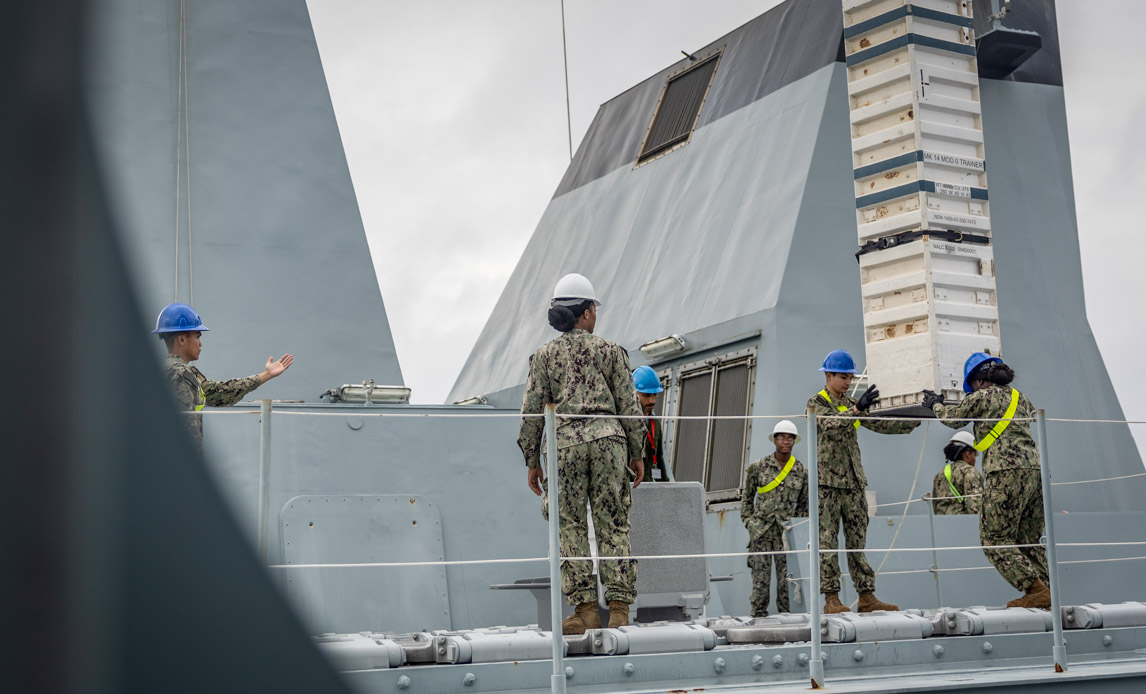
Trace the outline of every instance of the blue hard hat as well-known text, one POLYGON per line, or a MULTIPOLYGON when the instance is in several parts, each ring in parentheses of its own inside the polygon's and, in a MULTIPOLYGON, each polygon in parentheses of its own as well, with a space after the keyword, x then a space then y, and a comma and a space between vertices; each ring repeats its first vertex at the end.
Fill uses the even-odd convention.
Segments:
POLYGON ((968 379, 974 370, 983 364, 991 362, 997 362, 1002 363, 1001 359, 982 352, 978 352, 971 355, 965 363, 964 370, 964 379, 963 388, 964 392, 970 394, 972 390, 968 379))
POLYGON ((827 355, 819 371, 831 373, 845 373, 858 374, 859 372, 855 367, 855 363, 853 358, 850 353, 844 350, 834 350, 827 355))
POLYGON ((660 393, 664 390, 659 378, 654 370, 650 367, 646 365, 635 369, 632 376, 636 390, 641 393, 650 394, 660 393))
POLYGON ((191 306, 181 303, 172 303, 165 307, 158 315, 155 328, 151 333, 160 334, 198 331, 203 332, 210 330, 203 324, 199 315, 191 306))

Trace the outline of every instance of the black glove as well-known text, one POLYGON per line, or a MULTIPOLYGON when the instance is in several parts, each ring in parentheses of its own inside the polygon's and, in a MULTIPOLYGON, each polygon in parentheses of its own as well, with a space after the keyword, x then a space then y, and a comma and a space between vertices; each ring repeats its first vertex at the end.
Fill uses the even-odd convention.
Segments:
POLYGON ((943 404, 943 396, 930 390, 924 390, 923 393, 924 394, 922 403, 924 407, 930 410, 933 410, 935 405, 939 404, 943 404))
POLYGON ((871 384, 859 398, 855 406, 858 411, 867 411, 873 405, 878 404, 880 397, 879 392, 875 384, 871 384))

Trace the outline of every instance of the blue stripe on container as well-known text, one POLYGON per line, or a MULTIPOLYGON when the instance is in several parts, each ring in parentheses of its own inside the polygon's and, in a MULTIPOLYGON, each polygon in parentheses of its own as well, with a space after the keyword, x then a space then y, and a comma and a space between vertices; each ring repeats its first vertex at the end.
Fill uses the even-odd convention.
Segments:
POLYGON ((860 167, 854 170, 854 178, 857 180, 863 178, 912 163, 922 161, 923 157, 923 150, 916 150, 878 162, 860 167))
POLYGON ((847 57, 846 63, 849 68, 903 47, 909 44, 914 44, 969 56, 975 56, 975 47, 942 40, 915 34, 907 34, 852 55, 847 57))
MULTIPOLYGON (((920 192, 936 193, 936 185, 933 181, 923 180, 906 184, 868 195, 857 197, 856 202, 857 210, 876 204, 920 192)), ((983 200, 988 200, 988 190, 983 188, 970 187, 970 199, 983 200)))
POLYGON ((889 11, 846 28, 844 32, 845 39, 850 39, 858 35, 905 17, 910 14, 920 18, 970 28, 973 24, 973 19, 922 7, 904 6, 889 11))
POLYGON ((916 181, 872 194, 861 196, 856 199, 856 205, 857 209, 866 207, 886 201, 920 192, 920 182, 916 181))

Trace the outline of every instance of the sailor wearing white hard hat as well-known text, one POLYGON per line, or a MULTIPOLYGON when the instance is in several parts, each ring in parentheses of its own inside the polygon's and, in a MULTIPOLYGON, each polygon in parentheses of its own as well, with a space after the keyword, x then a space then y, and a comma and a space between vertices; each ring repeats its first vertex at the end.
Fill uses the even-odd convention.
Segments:
POLYGON ((776 607, 779 613, 789 612, 789 596, 786 558, 784 554, 784 526, 793 517, 806 517, 808 513, 808 475, 806 469, 792 454, 792 448, 800 439, 796 425, 788 420, 781 420, 775 426, 769 437, 775 447, 774 453, 748 465, 741 501, 741 516, 749 535, 748 549, 752 552, 766 553, 748 557, 748 564, 752 571, 753 587, 750 598, 751 616, 764 618, 769 614, 771 567, 775 563, 777 588, 776 607))
MULTIPOLYGON (((560 534, 562 556, 589 556, 586 504, 591 506, 600 562, 600 573, 610 611, 609 628, 628 625, 630 606, 636 599, 636 561, 607 559, 611 556, 629 556, 630 469, 634 487, 640 484, 643 473, 644 428, 625 349, 594 334, 597 307, 601 305, 592 284, 583 276, 575 273, 563 276, 555 285, 548 313, 549 324, 561 334, 537 350, 531 357, 522 408, 522 415, 541 415, 546 405, 555 404, 559 416, 556 434, 560 517, 560 534), (592 418, 564 418, 560 415, 598 415, 592 418), (624 419, 599 415, 620 415, 624 419)), ((579 634, 602 625, 597 610, 597 581, 590 561, 561 561, 562 587, 568 601, 576 607, 574 614, 562 622, 563 634, 579 634)), ((528 486, 538 495, 543 494, 541 459, 543 420, 538 417, 522 417, 518 442, 526 461, 528 486)))

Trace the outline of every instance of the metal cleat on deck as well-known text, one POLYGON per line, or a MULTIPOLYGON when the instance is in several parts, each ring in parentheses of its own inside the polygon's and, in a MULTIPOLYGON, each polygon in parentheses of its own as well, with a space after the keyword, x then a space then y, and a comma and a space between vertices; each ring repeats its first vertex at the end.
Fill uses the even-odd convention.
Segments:
POLYGON ((1042 632, 1052 629, 1052 617, 1050 612, 1033 608, 1019 608, 992 607, 955 610, 955 629, 946 632, 950 635, 992 635, 996 634, 1042 632))
POLYGON ((673 623, 656 623, 647 625, 635 625, 609 629, 588 630, 593 655, 614 655, 704 651, 714 649, 717 638, 716 633, 710 629, 695 624, 673 623))
POLYGON ((320 649, 334 664, 337 670, 343 671, 398 668, 406 663, 404 649, 394 640, 383 638, 374 638, 366 634, 323 634, 314 638, 320 649))
POLYGON ((1092 603, 1081 606, 1066 606, 1062 607, 1063 624, 1065 629, 1084 629, 1146 626, 1146 604, 1139 602, 1126 602, 1117 604, 1110 604, 1092 603))

